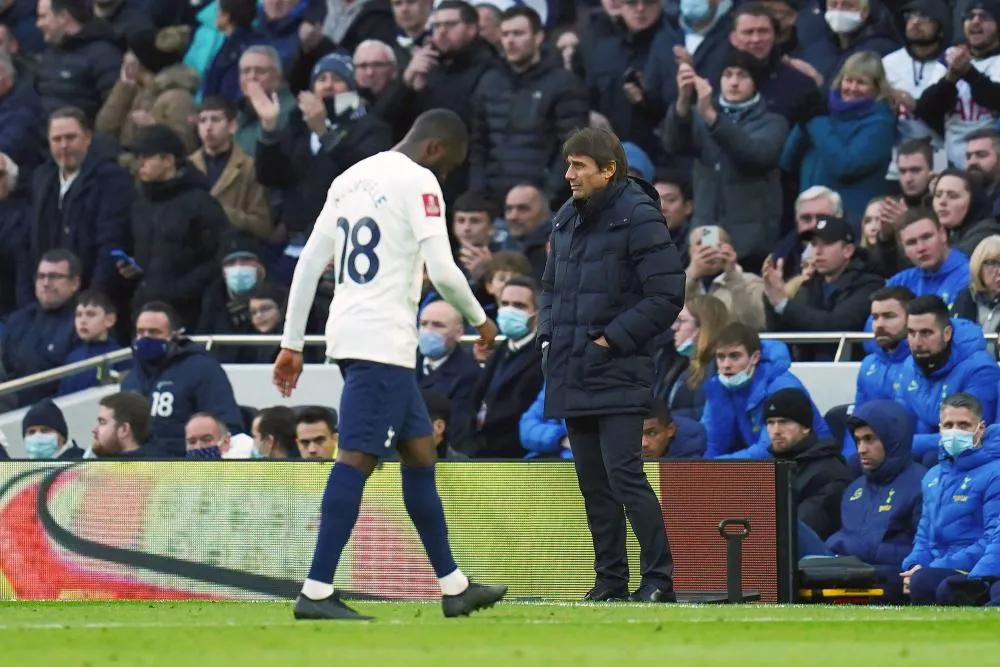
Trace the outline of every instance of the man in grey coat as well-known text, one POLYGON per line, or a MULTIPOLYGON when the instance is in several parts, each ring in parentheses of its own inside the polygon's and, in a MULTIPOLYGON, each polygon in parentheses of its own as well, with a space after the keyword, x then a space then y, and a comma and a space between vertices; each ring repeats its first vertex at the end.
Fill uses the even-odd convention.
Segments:
POLYGON ((693 226, 720 225, 728 231, 742 267, 755 272, 778 240, 782 203, 779 161, 788 129, 787 121, 781 115, 767 111, 767 105, 758 92, 759 65, 750 54, 731 49, 720 79, 720 92, 717 96, 710 82, 698 76, 690 66, 683 64, 678 69, 678 100, 669 110, 663 126, 662 137, 668 151, 697 158, 693 170, 694 208, 693 226))
POLYGON ((564 418, 595 549, 596 586, 585 596, 587 600, 675 601, 672 561, 660 505, 644 474, 641 461, 642 427, 650 406, 653 371, 650 343, 670 327, 684 304, 684 270, 659 208, 657 193, 650 184, 627 176, 628 162, 619 139, 610 131, 586 128, 573 133, 563 146, 572 198, 554 216, 550 253, 545 270, 537 342, 542 348, 546 376, 545 417, 564 418), (625 548, 626 512, 641 547, 642 584, 629 596, 629 574, 625 548))

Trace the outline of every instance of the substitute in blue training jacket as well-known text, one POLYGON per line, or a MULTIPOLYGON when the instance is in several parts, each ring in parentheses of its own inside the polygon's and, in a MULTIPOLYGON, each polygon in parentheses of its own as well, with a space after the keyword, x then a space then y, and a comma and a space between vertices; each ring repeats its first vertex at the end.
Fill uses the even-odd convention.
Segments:
POLYGON ((136 339, 133 345, 135 363, 133 369, 122 383, 121 390, 140 393, 151 402, 150 444, 165 457, 186 458, 185 425, 192 415, 199 412, 211 413, 226 423, 231 434, 245 433, 246 429, 227 376, 218 362, 201 346, 177 336, 177 315, 169 305, 158 301, 144 305, 136 321, 136 339))
POLYGON ((914 604, 947 604, 952 596, 949 580, 967 574, 969 579, 1000 577, 1000 544, 995 543, 1000 517, 1000 427, 985 427, 983 405, 970 394, 958 393, 950 396, 941 404, 939 462, 925 476, 922 483, 923 509, 913 549, 902 563, 904 588, 914 604))
POLYGON ((968 258, 964 253, 949 247, 947 233, 932 210, 925 209, 911 209, 901 217, 897 234, 897 238, 912 266, 897 273, 888 279, 886 286, 901 286, 909 288, 916 296, 937 295, 951 308, 959 294, 968 288, 970 280, 970 266, 968 258))
POLYGON ((864 474, 852 482, 844 492, 840 506, 841 528, 826 540, 826 545, 833 554, 854 556, 876 568, 880 584, 885 590, 883 601, 897 603, 903 602, 902 583, 899 575, 903 559, 911 552, 922 509, 921 482, 927 471, 924 467, 912 461, 913 417, 902 407, 892 400, 876 399, 856 408, 848 422, 857 446, 859 460, 864 474))
POLYGON ((865 348, 869 353, 862 361, 857 378, 854 403, 856 407, 876 399, 893 399, 899 392, 903 368, 910 355, 906 325, 907 321, 906 306, 916 297, 907 287, 895 286, 880 289, 871 295, 871 318, 874 342, 866 344, 865 348))
POLYGON ((916 435, 913 445, 913 456, 920 461, 930 454, 932 466, 937 445, 936 430, 941 402, 946 396, 966 391, 982 403, 987 424, 992 423, 997 407, 997 394, 1000 372, 996 362, 986 351, 986 343, 981 328, 975 323, 960 319, 949 319, 947 306, 938 296, 920 296, 907 305, 908 341, 912 356, 904 364, 900 380, 899 401, 917 418, 916 435))
POLYGON ((573 197, 554 215, 551 248, 543 276, 537 343, 543 350, 546 377, 545 417, 565 418, 579 482, 595 546, 596 583, 587 600, 612 600, 627 595, 629 571, 624 539, 626 510, 641 547, 642 583, 630 596, 633 601, 674 602, 672 561, 659 503, 642 470, 640 445, 644 415, 648 412, 653 378, 652 348, 654 339, 668 331, 684 304, 684 271, 658 204, 657 192, 650 184, 627 176, 628 163, 620 140, 609 131, 587 128, 575 132, 562 147, 568 166, 566 175, 573 197))
MULTIPOLYGON (((761 412, 761 406, 767 397, 781 389, 790 387, 800 389, 808 394, 799 379, 790 372, 791 359, 786 344, 776 341, 761 341, 756 331, 745 324, 735 322, 728 325, 718 334, 715 350, 717 373, 704 384, 705 406, 701 421, 706 430, 708 439, 705 458, 769 459, 770 442, 761 412)), ((831 433, 819 410, 813 404, 813 431, 821 438, 831 437, 831 433)))

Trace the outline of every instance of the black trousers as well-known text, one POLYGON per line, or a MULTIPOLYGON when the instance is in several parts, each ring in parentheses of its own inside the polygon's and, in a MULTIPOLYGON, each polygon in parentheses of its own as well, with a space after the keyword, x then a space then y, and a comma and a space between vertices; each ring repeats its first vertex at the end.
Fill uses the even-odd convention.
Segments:
POLYGON ((671 589, 674 567, 659 502, 642 469, 641 450, 642 429, 644 418, 640 415, 615 414, 567 418, 566 422, 580 488, 594 545, 596 581, 599 585, 620 586, 628 585, 629 573, 625 542, 627 514, 639 543, 642 583, 652 584, 667 590, 671 589))

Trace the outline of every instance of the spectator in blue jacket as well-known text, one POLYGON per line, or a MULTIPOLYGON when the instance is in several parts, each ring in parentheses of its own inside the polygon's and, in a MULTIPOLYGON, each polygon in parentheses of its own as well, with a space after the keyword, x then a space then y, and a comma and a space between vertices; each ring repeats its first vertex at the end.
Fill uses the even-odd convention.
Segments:
POLYGON ((995 541, 996 526, 1000 526, 1000 427, 985 427, 983 405, 971 394, 959 393, 948 396, 941 405, 938 464, 929 471, 922 481, 923 509, 913 549, 903 562, 901 577, 913 604, 947 603, 952 595, 948 579, 967 573, 968 578, 1000 577, 1000 544, 995 541))
POLYGON ((832 554, 854 556, 876 568, 880 584, 885 590, 883 601, 897 603, 903 602, 902 586, 899 574, 903 560, 911 552, 921 513, 921 482, 927 471, 924 467, 912 461, 913 416, 893 400, 877 399, 856 408, 848 422, 855 441, 863 473, 844 491, 840 511, 842 528, 825 541, 832 554))
MULTIPOLYGON (((68 365, 113 352, 120 349, 114 330, 117 319, 117 309, 106 295, 96 290, 84 290, 76 300, 75 317, 75 327, 76 335, 80 342, 68 355, 64 363, 68 365)), ((60 379, 58 396, 65 395, 102 385, 102 368, 96 367, 60 379)), ((114 365, 114 369, 119 371, 126 370, 129 366, 129 362, 120 362, 114 365)))
POLYGON ((916 296, 937 295, 951 308, 960 293, 968 289, 971 273, 968 257, 963 253, 948 246, 947 233, 934 213, 926 209, 912 209, 905 213, 899 223, 897 236, 907 258, 914 266, 897 273, 888 279, 886 286, 901 286, 909 288, 916 296))
POLYGON ((871 295, 871 319, 874 336, 874 344, 866 344, 866 349, 869 353, 862 361, 857 378, 854 403, 856 407, 876 399, 894 399, 900 391, 903 369, 910 354, 907 332, 907 306, 916 296, 906 287, 894 286, 880 289, 871 295))
POLYGON ((295 2, 291 0, 265 0, 261 4, 258 26, 262 42, 268 44, 277 50, 281 59, 284 71, 291 72, 300 55, 302 44, 300 38, 300 27, 303 22, 303 14, 308 6, 307 2, 295 2))
POLYGON ((898 49, 901 45, 892 14, 880 3, 869 0, 828 0, 825 4, 826 33, 823 39, 818 39, 805 43, 804 60, 819 70, 827 84, 851 57, 862 52, 874 52, 880 58, 898 49))
MULTIPOLYGON (((45 252, 38 264, 35 279, 35 294, 37 301, 12 313, 7 320, 0 344, 1 364, 11 379, 20 378, 61 366, 77 342, 74 328, 75 300, 81 281, 81 261, 72 253, 62 248, 45 252)), ((58 383, 51 382, 21 390, 17 395, 17 401, 20 406, 30 405, 57 392, 58 383)))
POLYGON ((942 398, 958 392, 966 392, 976 397, 983 407, 986 423, 992 423, 996 412, 998 383, 1000 385, 1000 371, 995 360, 986 351, 986 343, 981 329, 974 323, 959 319, 949 320, 947 308, 942 300, 934 295, 915 298, 907 307, 907 328, 911 357, 905 362, 901 376, 898 399, 916 418, 917 424, 913 447, 914 457, 921 461, 929 454, 933 464, 938 438, 936 431, 942 398))
POLYGON ((151 302, 143 306, 136 321, 136 338, 133 346, 135 365, 122 384, 122 390, 136 392, 147 398, 151 404, 150 444, 166 457, 184 458, 186 454, 185 427, 191 416, 199 412, 210 412, 225 422, 233 436, 247 431, 227 376, 219 363, 202 347, 178 335, 178 316, 169 305, 161 302, 151 302))
MULTIPOLYGON (((791 360, 787 345, 777 341, 761 341, 756 331, 742 323, 735 322, 728 325, 720 332, 715 344, 717 373, 704 384, 706 402, 701 421, 708 436, 705 458, 769 459, 770 441, 761 412, 761 407, 766 398, 780 389, 791 387, 807 391, 800 381, 789 371, 791 360)), ((823 439, 832 434, 818 409, 813 405, 813 431, 823 439)))
POLYGON ((561 418, 545 418, 544 413, 545 386, 544 385, 535 400, 527 411, 523 413, 519 423, 519 435, 522 447, 529 452, 524 459, 555 457, 569 460, 573 458, 569 443, 565 421, 561 418))
POLYGON ((793 128, 787 138, 781 160, 781 168, 790 173, 800 172, 800 191, 815 185, 824 185, 838 192, 843 198, 845 215, 860 218, 872 198, 886 193, 885 174, 887 166, 891 161, 896 129, 896 115, 888 101, 892 94, 880 56, 871 52, 863 52, 851 56, 837 75, 829 95, 828 111, 818 104, 802 112, 799 125, 793 128))
POLYGON ((706 448, 707 436, 704 428, 698 421, 685 417, 673 415, 665 400, 655 398, 652 402, 649 416, 644 420, 642 441, 641 442, 643 458, 651 460, 660 459, 674 460, 689 459, 702 459, 706 448))

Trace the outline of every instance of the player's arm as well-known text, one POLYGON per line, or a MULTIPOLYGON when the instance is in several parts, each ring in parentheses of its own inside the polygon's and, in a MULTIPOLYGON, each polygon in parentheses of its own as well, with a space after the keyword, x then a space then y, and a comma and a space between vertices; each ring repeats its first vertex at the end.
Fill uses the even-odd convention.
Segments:
POLYGON ((305 330, 320 279, 330 261, 336 262, 337 243, 335 237, 335 227, 336 216, 332 202, 328 199, 300 255, 293 275, 286 312, 284 330, 280 346, 284 349, 301 352, 304 345, 305 330))

